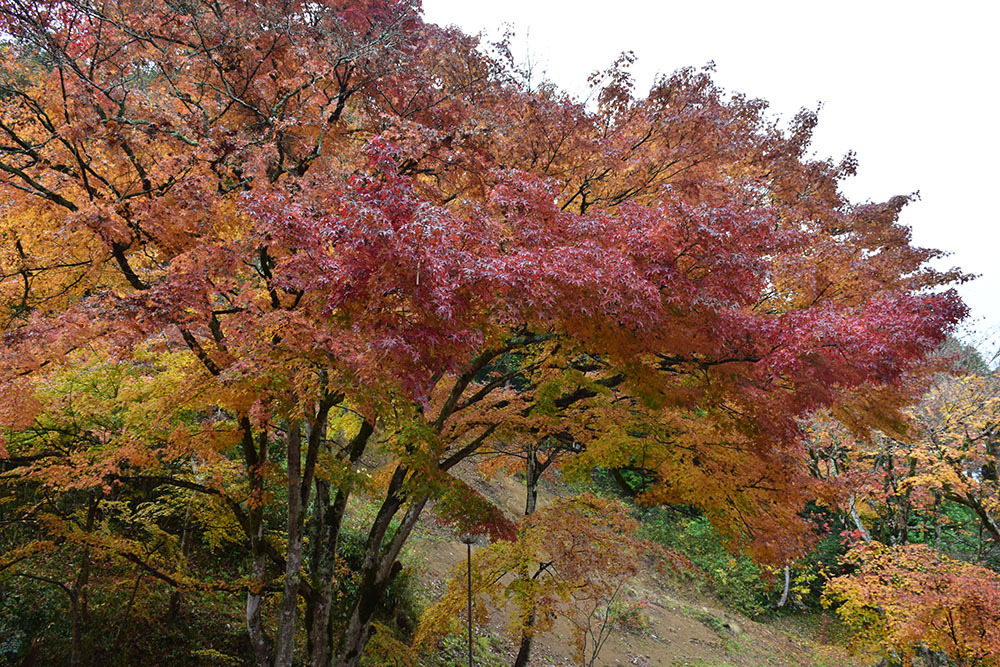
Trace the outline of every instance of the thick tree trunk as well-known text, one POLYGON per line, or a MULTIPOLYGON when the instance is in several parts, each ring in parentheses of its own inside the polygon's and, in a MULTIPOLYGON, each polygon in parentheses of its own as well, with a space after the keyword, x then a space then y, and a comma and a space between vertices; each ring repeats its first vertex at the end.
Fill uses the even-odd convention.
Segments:
MULTIPOLYGON (((265 571, 265 555, 261 549, 258 554, 255 549, 251 570, 251 577, 253 581, 247 595, 246 612, 245 611, 247 630, 258 667, 268 667, 270 662, 271 649, 262 625, 261 608, 263 601, 263 591, 265 571)), ((262 539, 262 531, 257 533, 258 539, 262 539)))
MULTIPOLYGON (((526 667, 530 658, 530 654, 533 642, 533 635, 528 631, 522 631, 522 635, 520 641, 518 653, 512 667, 526 667)), ((527 630, 533 628, 536 619, 536 615, 533 610, 529 616, 526 625, 527 630)))
MULTIPOLYGON (((317 528, 312 560, 312 568, 314 599, 309 620, 310 667, 328 667, 331 656, 332 611, 335 585, 334 573, 340 530, 349 494, 346 490, 339 490, 332 505, 326 505, 323 510, 317 510, 323 517, 317 528)), ((329 486, 321 482, 317 487, 317 502, 329 503, 329 486)))
POLYGON ((611 468, 610 471, 613 478, 616 482, 621 490, 626 496, 634 498, 637 494, 636 492, 625 478, 620 469, 616 468, 611 468))
POLYGON ((342 639, 339 655, 335 663, 336 667, 356 667, 359 663, 364 648, 370 636, 372 622, 378 601, 384 591, 384 587, 379 585, 378 573, 381 568, 378 563, 362 571, 362 581, 358 594, 358 600, 354 608, 347 628, 342 639))
POLYGON ((331 604, 333 600, 333 559, 327 555, 326 528, 330 502, 330 484, 320 479, 316 479, 316 497, 312 514, 309 519, 311 550, 309 554, 309 577, 313 592, 312 598, 306 605, 306 623, 310 666, 323 667, 329 662, 329 633, 317 632, 317 619, 329 617, 331 604))
MULTIPOLYGON (((88 611, 87 588, 91 571, 91 553, 89 547, 83 549, 79 571, 70 593, 71 605, 71 649, 70 664, 74 667, 84 664, 83 653, 83 636, 88 620, 88 611)), ((88 534, 92 531, 96 518, 99 500, 92 494, 89 501, 85 529, 88 534)))
MULTIPOLYGON (((303 563, 303 537, 306 511, 320 449, 325 446, 328 413, 332 406, 342 400, 342 396, 326 394, 320 400, 314 417, 308 425, 304 467, 303 458, 301 428, 297 423, 290 426, 287 447, 287 487, 288 491, 287 524, 287 537, 285 579, 276 645, 275 667, 290 667, 294 662, 295 634, 298 596, 301 584, 301 571, 303 563)), ((314 592, 312 600, 307 600, 309 609, 307 625, 315 615, 316 604, 314 592)), ((332 597, 332 583, 326 601, 326 617, 329 618, 329 602, 332 597)), ((319 510, 320 520, 325 519, 327 512, 319 510)), ((332 580, 332 557, 331 566, 328 579, 332 580)), ((328 490, 321 501, 326 502, 328 490)))
MULTIPOLYGON (((181 558, 182 564, 187 562, 190 552, 193 540, 190 520, 191 508, 191 502, 189 501, 186 508, 181 537, 181 558)), ((166 617, 167 623, 173 623, 176 619, 180 612, 181 594, 180 590, 175 590, 171 595, 166 617)))
POLYGON ((330 505, 329 484, 318 478, 315 482, 316 493, 313 513, 311 517, 311 533, 310 574, 313 596, 307 607, 305 620, 308 630, 308 641, 309 663, 310 667, 326 667, 329 662, 329 619, 331 613, 334 583, 333 578, 334 559, 327 540, 330 505))
POLYGON ((83 664, 82 634, 83 624, 81 618, 80 607, 78 597, 75 592, 71 594, 71 605, 70 609, 71 623, 71 640, 70 667, 81 667, 83 664))

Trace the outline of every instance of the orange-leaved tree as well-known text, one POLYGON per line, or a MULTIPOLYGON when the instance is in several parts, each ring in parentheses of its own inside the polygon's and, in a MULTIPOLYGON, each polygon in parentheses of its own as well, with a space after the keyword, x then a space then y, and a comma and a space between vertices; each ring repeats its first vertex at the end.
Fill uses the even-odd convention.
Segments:
MULTIPOLYGON (((990 543, 1000 544, 1000 529, 997 524, 998 491, 996 471, 998 463, 997 427, 1000 414, 1000 386, 996 372, 984 367, 972 370, 962 368, 962 359, 950 354, 939 355, 937 366, 941 372, 914 379, 914 385, 926 388, 921 398, 903 413, 905 420, 882 432, 848 427, 832 418, 815 419, 810 429, 814 473, 822 477, 835 478, 850 491, 848 506, 860 535, 867 540, 876 539, 888 544, 904 544, 915 540, 946 548, 941 542, 944 525, 954 523, 946 511, 949 506, 958 508, 990 543), (860 519, 859 508, 867 514, 868 526, 860 519)), ((841 419, 848 415, 841 409, 841 419)))
POLYGON ((846 558, 858 571, 832 579, 824 592, 825 604, 837 604, 837 613, 848 626, 857 631, 857 637, 862 644, 880 650, 893 659, 908 659, 918 654, 943 653, 957 664, 965 666, 997 664, 997 657, 1000 653, 1000 605, 1000 575, 990 569, 950 558, 925 545, 911 545, 890 547, 878 543, 855 547, 846 558))
MULTIPOLYGON (((842 561, 851 570, 827 583, 826 604, 838 604, 838 612, 858 633, 860 641, 899 658, 917 654, 941 654, 962 664, 988 664, 998 648, 991 629, 994 599, 999 591, 994 550, 1000 541, 997 525, 996 436, 998 397, 996 376, 975 352, 949 341, 938 354, 937 373, 914 379, 926 389, 919 402, 905 411, 905 421, 881 432, 846 426, 831 419, 814 420, 811 430, 814 471, 846 487, 846 508, 853 522, 855 547, 842 561)), ((841 410, 839 416, 850 423, 849 414, 841 410)))

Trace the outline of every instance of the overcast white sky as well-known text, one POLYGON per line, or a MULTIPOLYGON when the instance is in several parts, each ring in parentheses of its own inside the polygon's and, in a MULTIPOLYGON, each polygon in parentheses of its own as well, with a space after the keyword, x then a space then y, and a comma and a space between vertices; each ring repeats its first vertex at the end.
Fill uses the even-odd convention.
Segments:
POLYGON ((920 190, 921 199, 904 210, 901 220, 912 227, 916 244, 952 252, 945 262, 982 276, 959 289, 973 311, 968 327, 980 332, 1000 333, 1000 216, 997 205, 1000 171, 1000 4, 994 1, 850 0, 826 3, 797 0, 697 0, 684 2, 561 0, 505 0, 499 3, 464 0, 423 0, 427 20, 494 36, 505 22, 517 31, 516 47, 566 90, 582 92, 590 72, 607 67, 622 51, 631 50, 639 57, 634 67, 638 92, 646 92, 656 73, 668 73, 680 67, 716 62, 716 80, 727 89, 770 100, 772 112, 787 120, 800 108, 824 103, 813 146, 820 157, 838 157, 855 149, 861 165, 857 176, 845 183, 844 190, 855 201, 883 199, 920 190))

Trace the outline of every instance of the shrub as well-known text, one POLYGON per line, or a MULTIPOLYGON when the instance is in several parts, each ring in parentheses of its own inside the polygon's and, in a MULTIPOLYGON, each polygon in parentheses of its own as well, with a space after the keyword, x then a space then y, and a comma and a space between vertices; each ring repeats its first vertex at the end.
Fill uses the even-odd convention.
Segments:
POLYGON ((745 555, 729 553, 706 517, 685 516, 670 508, 655 507, 641 510, 643 536, 662 545, 676 550, 689 559, 705 576, 704 584, 729 607, 750 616, 764 615, 775 595, 775 581, 764 570, 745 555))

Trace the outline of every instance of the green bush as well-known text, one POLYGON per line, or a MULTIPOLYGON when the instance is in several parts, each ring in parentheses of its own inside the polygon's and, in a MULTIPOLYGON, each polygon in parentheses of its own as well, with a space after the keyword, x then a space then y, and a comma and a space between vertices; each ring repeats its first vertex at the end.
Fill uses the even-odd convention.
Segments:
MULTIPOLYGON (((449 634, 442 641, 436 649, 432 650, 432 654, 425 657, 421 662, 421 667, 462 667, 467 664, 468 657, 468 637, 464 631, 449 634)), ((481 635, 473 633, 473 664, 482 667, 500 667, 504 665, 503 648, 503 642, 498 638, 492 635, 481 635)))
POLYGON ((706 587, 717 596, 729 607, 750 616, 759 616, 768 611, 770 603, 775 597, 776 581, 746 555, 733 554, 726 550, 721 539, 704 516, 686 516, 670 508, 654 507, 640 510, 644 537, 679 552, 695 564, 706 579, 697 582, 701 587, 706 587))

